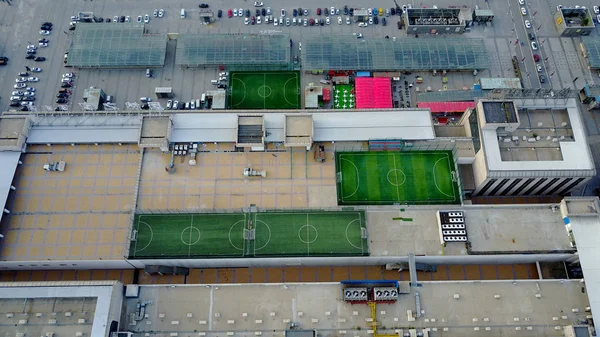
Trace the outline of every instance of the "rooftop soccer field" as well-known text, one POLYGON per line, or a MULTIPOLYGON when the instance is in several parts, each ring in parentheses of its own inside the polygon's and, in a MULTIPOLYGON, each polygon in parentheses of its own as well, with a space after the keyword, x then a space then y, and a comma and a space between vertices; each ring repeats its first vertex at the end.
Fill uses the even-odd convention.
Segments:
POLYGON ((368 243, 366 237, 366 226, 364 212, 297 212, 212 214, 148 215, 136 215, 134 222, 134 237, 130 246, 130 259, 161 258, 246 257, 292 256, 368 255, 368 243))
POLYGON ((230 77, 229 106, 233 109, 299 109, 301 105, 300 102, 300 77, 298 72, 287 71, 289 72, 231 72, 230 77))
POLYGON ((398 204, 449 204, 460 203, 459 190, 454 169, 454 162, 450 151, 427 151, 395 152, 336 152, 337 193, 339 205, 356 205, 360 204, 373 205, 398 204))

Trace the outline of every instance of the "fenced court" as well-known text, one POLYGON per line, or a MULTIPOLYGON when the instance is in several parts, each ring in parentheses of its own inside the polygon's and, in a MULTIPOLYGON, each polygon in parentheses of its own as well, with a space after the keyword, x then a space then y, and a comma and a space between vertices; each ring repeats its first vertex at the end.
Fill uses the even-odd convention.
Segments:
POLYGON ((337 195, 339 205, 346 205, 425 204, 449 204, 460 203, 460 197, 458 179, 451 151, 413 151, 407 152, 390 151, 386 152, 336 152, 337 195))
POLYGON ((134 222, 134 230, 130 247, 130 259, 161 258, 244 257, 294 256, 369 255, 367 233, 364 212, 360 211, 328 212, 292 212, 272 212, 209 214, 188 214, 136 215, 134 222))
POLYGON ((232 72, 230 75, 229 106, 233 109, 299 109, 301 105, 300 96, 300 77, 298 72, 287 71, 289 72, 232 72))

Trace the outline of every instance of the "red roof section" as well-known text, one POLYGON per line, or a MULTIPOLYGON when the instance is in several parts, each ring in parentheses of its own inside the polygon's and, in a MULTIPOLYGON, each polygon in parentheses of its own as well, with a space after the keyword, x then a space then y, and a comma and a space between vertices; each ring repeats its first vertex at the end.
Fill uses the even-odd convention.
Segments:
POLYGON ((475 108, 475 102, 420 102, 416 105, 420 108, 429 108, 432 113, 455 112, 463 112, 469 108, 475 108))
POLYGON ((357 77, 355 80, 356 102, 356 109, 371 109, 392 108, 391 78, 381 77, 376 78, 364 77, 357 77))
POLYGON ((331 93, 330 89, 326 88, 323 88, 322 93, 322 95, 323 101, 327 102, 330 101, 331 93))

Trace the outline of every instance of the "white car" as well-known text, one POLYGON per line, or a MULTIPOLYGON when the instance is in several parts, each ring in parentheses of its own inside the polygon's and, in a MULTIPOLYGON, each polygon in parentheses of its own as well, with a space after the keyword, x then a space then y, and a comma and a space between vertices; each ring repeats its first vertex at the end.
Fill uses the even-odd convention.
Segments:
POLYGON ((245 25, 249 25, 249 18, 246 17, 244 20, 245 25))
POLYGON ((142 16, 138 16, 137 18, 137 22, 140 23, 141 23, 143 19, 142 16))
POLYGON ((557 5, 556 9, 557 7, 557 11, 559 11, 564 7, 561 5, 557 5))
POLYGON ((36 92, 36 89, 34 88, 25 88, 27 92, 36 92))
POLYGON ((243 9, 241 8, 239 9, 238 10, 238 16, 241 17, 243 16, 243 9))
POLYGON ((42 70, 41 68, 35 67, 30 69, 32 70, 30 71, 35 72, 41 72, 42 70))
POLYGON ((70 72, 71 73, 66 73, 61 76, 64 78, 72 78, 74 77, 74 73, 70 72))
POLYGON ((358 27, 367 27, 368 25, 368 24, 364 22, 360 22, 359 24, 358 22, 358 27))
POLYGON ((349 17, 346 17, 346 24, 349 25, 351 24, 351 21, 349 17))
POLYGON ((11 96, 10 99, 12 101, 20 101, 22 100, 22 96, 11 96))
POLYGON ((303 21, 303 26, 306 27, 308 26, 308 21, 309 20, 305 19, 303 21))
POLYGON ((80 21, 80 20, 79 16, 71 16, 71 21, 80 21))
POLYGON ((21 106, 33 106, 33 102, 29 101, 25 101, 27 102, 21 102, 21 106))
POLYGON ((131 22, 131 17, 130 16, 126 16, 125 18, 125 22, 131 22))
POLYGON ((37 46, 33 45, 28 45, 27 47, 28 51, 30 49, 36 50, 37 48, 37 46))
POLYGON ((144 21, 145 23, 149 23, 150 19, 149 15, 147 13, 144 17, 144 21))
POLYGON ((195 100, 191 100, 190 103, 190 109, 196 109, 196 107, 195 100))
POLYGON ((301 42, 298 43, 299 51, 303 50, 302 49, 302 45, 301 42))
POLYGON ((296 18, 293 18, 292 22, 292 26, 293 24, 294 26, 298 23, 297 22, 296 18))
POLYGON ((29 77, 28 80, 28 82, 39 82, 39 78, 35 77, 29 77))
POLYGON ((27 82, 27 78, 25 77, 19 77, 15 79, 15 82, 18 83, 25 83, 27 82))
POLYGON ((369 17, 369 24, 373 25, 374 23, 373 18, 371 17, 369 17))
POLYGON ((234 17, 237 17, 238 16, 238 12, 237 9, 233 9, 232 12, 234 17))
POLYGON ((25 94, 21 91, 14 91, 10 94, 13 96, 22 96, 25 94))
POLYGON ((40 30, 39 33, 41 35, 46 36, 51 34, 51 32, 46 30, 40 30))
POLYGON ((369 16, 373 15, 372 10, 372 8, 368 8, 368 14, 369 16))
POLYGON ((330 16, 326 17, 325 22, 328 26, 330 23, 330 17, 328 17, 330 16))
POLYGON ((339 25, 343 24, 342 23, 342 19, 341 16, 338 16, 337 20, 339 25))
POLYGON ((173 102, 172 100, 168 100, 166 105, 166 109, 169 110, 172 108, 172 104, 173 102))
POLYGON ((531 24, 529 20, 525 20, 524 23, 526 28, 531 28, 531 24))
POLYGON ((258 16, 256 19, 256 24, 261 24, 262 22, 261 16, 258 16))
POLYGON ((266 12, 267 15, 271 15, 271 8, 269 7, 267 7, 266 12))
POLYGON ((281 16, 284 17, 286 16, 286 10, 285 9, 281 9, 281 16))
POLYGON ((531 44, 532 50, 538 50, 538 46, 536 42, 534 41, 532 41, 531 44))
POLYGON ((254 4, 255 7, 260 7, 264 6, 264 3, 263 2, 259 2, 255 1, 254 4))
POLYGON ((26 92, 25 92, 23 96, 28 97, 35 97, 35 92, 32 92, 28 91, 26 92))
POLYGON ((286 26, 290 26, 291 23, 289 18, 286 18, 286 23, 285 21, 286 26))
POLYGON ((335 13, 335 7, 331 7, 330 10, 330 15, 334 15, 335 13))
POLYGON ((518 0, 519 4, 520 5, 524 5, 525 3, 525 1, 523 0, 518 0))
POLYGON ((39 46, 43 48, 48 47, 48 43, 42 42, 41 43, 40 41, 39 46))
POLYGON ((113 23, 118 23, 119 21, 119 16, 114 16, 113 19, 113 23))
POLYGON ((523 16, 527 15, 527 12, 525 8, 523 7, 521 7, 521 12, 523 16))
POLYGON ((542 72, 543 71, 542 66, 538 63, 536 66, 538 72, 542 72))
POLYGON ((28 86, 24 83, 17 83, 12 87, 16 89, 26 88, 28 86))
POLYGON ((154 9, 153 14, 154 17, 158 17, 158 9, 154 9))
POLYGON ((593 6, 593 10, 595 14, 599 14, 600 12, 600 8, 597 6, 593 6))
POLYGON ((160 9, 158 15, 159 18, 162 18, 163 17, 165 12, 164 9, 160 9))
POLYGON ((274 22, 274 26, 278 26, 279 24, 279 23, 278 19, 274 19, 273 22, 274 22))

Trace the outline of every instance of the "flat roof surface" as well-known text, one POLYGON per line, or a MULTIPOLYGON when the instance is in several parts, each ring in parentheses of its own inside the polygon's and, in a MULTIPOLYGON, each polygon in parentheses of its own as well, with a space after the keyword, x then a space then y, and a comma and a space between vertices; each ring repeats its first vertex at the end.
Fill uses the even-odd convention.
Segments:
POLYGON ((391 79, 388 77, 380 77, 376 78, 366 77, 357 77, 355 80, 356 102, 356 109, 379 109, 392 108, 392 94, 391 79))
POLYGON ((175 65, 188 66, 215 65, 288 65, 291 61, 291 50, 289 44, 290 38, 288 34, 268 35, 246 34, 179 34, 177 41, 177 46, 175 60, 175 65))
POLYGON ((395 40, 380 38, 359 39, 349 34, 336 36, 324 39, 320 35, 306 36, 303 40, 302 58, 304 70, 350 70, 381 71, 397 69, 408 70, 430 70, 435 69, 462 70, 485 69, 489 68, 489 58, 483 40, 479 38, 457 38, 449 37, 441 39, 427 37, 417 38, 399 38, 395 40))
POLYGON ((591 68, 600 68, 600 39, 596 36, 582 36, 581 39, 585 49, 587 62, 588 62, 591 68))
POLYGON ((420 108, 425 108, 430 109, 432 113, 455 112, 463 112, 470 108, 474 108, 476 103, 472 102, 418 102, 417 105, 420 108))
MULTIPOLYGON (((315 329, 323 336, 337 336, 344 330, 349 336, 370 337, 367 319, 371 317, 370 307, 363 304, 350 305, 340 301, 341 284, 337 283, 287 283, 283 284, 264 284, 156 286, 140 286, 140 298, 126 299, 121 321, 130 331, 140 333, 150 331, 163 334, 192 331, 211 333, 221 333, 230 332, 234 335, 246 335, 258 331, 264 336, 280 336, 291 322, 298 323, 301 329, 315 329), (141 320, 134 326, 130 326, 130 314, 136 312, 136 304, 141 301, 153 301, 146 308, 147 318, 141 320)), ((515 330, 518 325, 524 330, 531 325, 535 335, 554 335, 554 327, 573 324, 587 315, 584 310, 588 304, 587 295, 581 291, 581 285, 578 280, 568 281, 533 281, 423 282, 421 287, 412 289, 410 294, 401 294, 396 304, 378 304, 376 310, 380 333, 395 333, 395 327, 407 327, 440 329, 447 328, 450 335, 471 336, 482 336, 474 327, 491 327, 491 335, 520 336, 524 332, 515 330), (421 307, 424 311, 423 316, 413 321, 408 321, 407 310, 415 312, 415 291, 419 292, 421 307), (579 313, 573 313, 572 308, 579 308, 579 313), (459 294, 459 300, 453 298, 455 294, 459 294)), ((403 288, 408 288, 407 283, 402 283, 403 288)))
POLYGON ((0 283, 0 307, 2 311, 0 318, 0 324, 3 333, 10 331, 13 336, 23 333, 27 336, 46 336, 46 332, 54 332, 56 336, 75 336, 77 332, 83 332, 83 336, 98 337, 106 336, 110 324, 109 319, 116 319, 121 311, 119 306, 112 306, 113 302, 120 303, 121 297, 114 299, 114 294, 122 294, 119 288, 123 285, 118 281, 82 282, 31 282, 0 283))
POLYGON ((144 35, 144 24, 135 23, 104 24, 79 22, 74 33, 67 60, 67 65, 83 68, 88 67, 111 68, 142 67, 157 67, 164 66, 165 62, 167 42, 167 36, 158 34, 154 35, 144 35))
POLYGON ((460 210, 465 212, 465 223, 472 252, 481 254, 486 252, 501 253, 514 253, 558 251, 572 251, 560 213, 554 212, 546 205, 521 207, 517 206, 501 207, 495 206, 452 207, 428 206, 406 206, 401 214, 402 218, 409 218, 413 221, 401 222, 391 219, 399 215, 397 211, 373 210, 367 211, 367 225, 370 242, 371 256, 406 256, 410 253, 429 256, 454 255, 468 255, 465 245, 460 243, 449 243, 443 250, 440 244, 439 231, 436 215, 437 210, 460 210))
POLYGON ((521 80, 518 78, 481 78, 480 81, 481 87, 483 90, 503 88, 502 89, 522 89, 521 80))
MULTIPOLYGON (((567 125, 571 127, 572 140, 566 138, 561 141, 560 136, 556 142, 552 142, 552 138, 548 141, 554 144, 554 152, 558 147, 562 156, 562 160, 535 159, 527 159, 516 161, 504 160, 501 152, 501 148, 498 131, 494 129, 481 129, 481 136, 489 171, 512 171, 516 173, 526 171, 536 171, 542 174, 548 171, 553 171, 552 175, 561 174, 568 176, 578 170, 576 174, 581 175, 584 170, 591 176, 595 174, 595 167, 586 140, 584 128, 575 99, 561 100, 540 100, 514 100, 518 109, 545 110, 566 110, 567 114, 563 117, 568 119, 567 125)), ((540 128, 536 122, 532 127, 545 129, 549 132, 557 132, 550 130, 553 126, 540 120, 543 124, 540 128)), ((530 131, 524 130, 533 136, 534 129, 530 131)), ((522 127, 528 122, 521 120, 522 127)))

